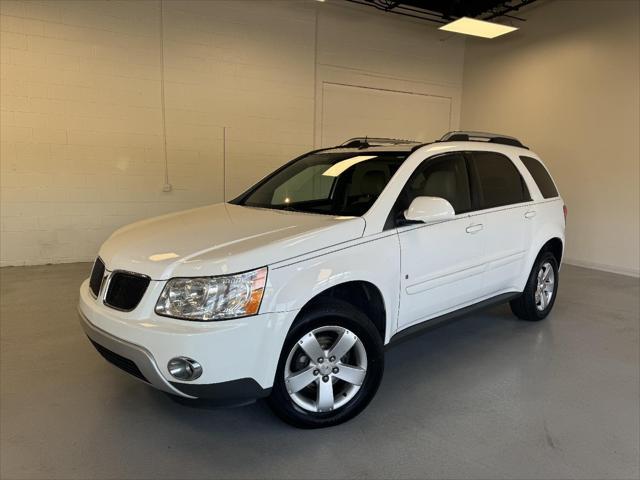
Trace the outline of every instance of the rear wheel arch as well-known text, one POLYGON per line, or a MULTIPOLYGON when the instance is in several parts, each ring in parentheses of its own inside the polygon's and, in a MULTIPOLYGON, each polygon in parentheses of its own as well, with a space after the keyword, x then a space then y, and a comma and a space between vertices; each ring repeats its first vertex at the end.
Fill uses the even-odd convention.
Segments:
POLYGON ((553 307, 557 296, 558 282, 558 264, 554 252, 549 248, 543 248, 537 256, 528 278, 524 289, 521 295, 511 300, 510 304, 512 312, 521 319, 529 321, 539 321, 547 317, 553 307))
POLYGON ((538 232, 528 247, 525 261, 522 267, 521 274, 516 287, 517 291, 522 292, 525 287, 530 274, 531 270, 541 255, 548 251, 552 253, 559 267, 564 253, 564 236, 561 232, 547 225, 538 232))
POLYGON ((538 256, 544 252, 548 251, 552 253, 554 256, 559 267, 561 263, 563 252, 563 246, 564 248, 563 242, 560 238, 554 237, 547 241, 541 248, 538 254, 538 256))

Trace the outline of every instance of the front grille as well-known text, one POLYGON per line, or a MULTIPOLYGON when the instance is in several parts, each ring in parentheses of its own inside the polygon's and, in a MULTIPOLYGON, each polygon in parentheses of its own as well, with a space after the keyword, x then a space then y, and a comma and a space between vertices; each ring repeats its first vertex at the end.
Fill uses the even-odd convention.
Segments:
POLYGON ((151 280, 146 276, 132 273, 115 271, 111 276, 105 298, 105 304, 113 308, 124 311, 131 311, 139 304, 151 280))
POLYGON ((121 356, 99 344, 90 339, 91 342, 99 353, 109 362, 117 367, 134 376, 148 383, 149 383, 137 366, 133 361, 121 356))
POLYGON ((91 273, 89 286, 91 290, 96 297, 99 295, 100 288, 103 280, 105 270, 105 266, 101 259, 98 257, 95 262, 91 273))

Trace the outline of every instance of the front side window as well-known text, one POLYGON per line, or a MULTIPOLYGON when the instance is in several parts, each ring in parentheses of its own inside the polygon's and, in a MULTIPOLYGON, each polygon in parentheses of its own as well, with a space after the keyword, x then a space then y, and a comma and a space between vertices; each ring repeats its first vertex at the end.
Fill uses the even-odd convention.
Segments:
POLYGON ((414 172, 407 183, 401 195, 401 210, 406 209, 415 198, 421 196, 428 196, 444 198, 452 205, 456 214, 464 213, 471 210, 471 199, 468 174, 465 159, 461 154, 449 154, 429 159, 422 163, 414 172))
POLYGON ((303 157, 287 165, 259 183, 232 203, 254 207, 280 209, 343 216, 361 216, 371 207, 398 168, 407 156, 407 153, 371 152, 332 153, 318 152, 303 157))
POLYGON ((472 169, 477 179, 479 208, 485 209, 519 203, 531 200, 526 184, 515 166, 509 158, 504 155, 493 152, 482 152, 477 151, 469 153, 472 163, 472 169))

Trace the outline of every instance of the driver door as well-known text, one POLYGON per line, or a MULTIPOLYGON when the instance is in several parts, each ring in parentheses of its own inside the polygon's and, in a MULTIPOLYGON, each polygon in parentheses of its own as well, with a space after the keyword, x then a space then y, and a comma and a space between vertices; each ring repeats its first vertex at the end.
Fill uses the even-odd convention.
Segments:
POLYGON ((412 174, 399 199, 403 211, 416 196, 432 196, 447 199, 454 208, 456 215, 453 219, 431 224, 416 224, 398 227, 401 250, 401 286, 398 330, 402 329, 448 312, 471 302, 482 295, 482 280, 484 248, 483 241, 484 215, 470 215, 473 203, 466 160, 462 154, 453 153, 427 159, 412 174))

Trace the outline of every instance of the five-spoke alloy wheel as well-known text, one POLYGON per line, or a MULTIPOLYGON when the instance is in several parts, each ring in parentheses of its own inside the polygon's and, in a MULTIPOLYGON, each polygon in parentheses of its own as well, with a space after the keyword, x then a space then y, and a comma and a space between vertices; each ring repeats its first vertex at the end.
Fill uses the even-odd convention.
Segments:
POLYGON ((535 261, 524 290, 522 294, 510 302, 511 309, 515 315, 522 319, 532 321, 536 321, 544 319, 550 312, 554 304, 557 292, 559 275, 558 272, 558 264, 554 255, 549 251, 542 251, 535 261))
POLYGON ((555 286, 555 274, 552 265, 547 261, 542 264, 538 270, 536 291, 534 297, 535 297, 536 307, 539 311, 544 311, 551 302, 551 300, 554 294, 555 286))
POLYGON ((291 350, 285 364, 284 374, 287 391, 294 403, 303 409, 312 412, 326 412, 338 409, 349 402, 359 391, 366 375, 367 367, 367 355, 362 341, 352 332, 340 326, 332 325, 315 329, 302 337, 291 350))
POLYGON ((297 427, 312 428, 330 426, 346 421, 359 413, 369 402, 377 390, 383 371, 383 349, 381 336, 370 319, 362 312, 346 302, 333 299, 329 299, 301 314, 292 327, 285 342, 269 404, 280 417, 297 427))

